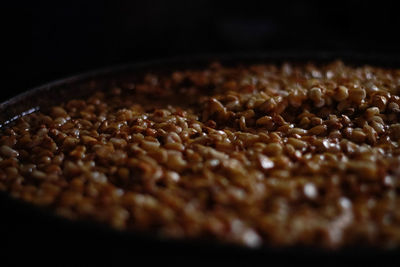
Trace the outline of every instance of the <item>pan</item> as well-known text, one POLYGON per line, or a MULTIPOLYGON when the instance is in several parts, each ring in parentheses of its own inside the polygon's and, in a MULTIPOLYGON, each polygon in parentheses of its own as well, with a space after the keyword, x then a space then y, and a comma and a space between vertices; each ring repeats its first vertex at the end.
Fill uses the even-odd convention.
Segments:
MULTIPOLYGON (((2 243, 7 249, 0 250, 0 258, 3 257, 13 263, 27 259, 46 261, 62 266, 102 264, 111 265, 128 261, 132 263, 144 261, 148 264, 155 263, 161 260, 169 264, 189 264, 193 263, 241 265, 252 266, 256 265, 289 266, 293 265, 350 266, 368 263, 383 266, 400 266, 400 249, 385 250, 369 247, 347 247, 336 250, 329 250, 312 247, 293 247, 277 248, 271 247, 251 248, 196 239, 177 240, 160 237, 151 232, 121 231, 96 223, 84 221, 73 221, 56 216, 50 211, 12 198, 5 192, 0 192, 0 232, 2 243)), ((225 65, 250 64, 255 63, 310 62, 322 63, 340 59, 351 65, 361 65, 368 64, 381 67, 400 68, 400 58, 389 55, 370 55, 351 52, 274 52, 265 53, 214 55, 206 55, 165 59, 121 65, 93 71, 57 81, 29 90, 0 104, 0 127, 4 127, 19 117, 67 100, 73 98, 82 97, 102 88, 93 87, 93 81, 104 81, 104 85, 112 79, 124 78, 128 75, 132 80, 149 71, 159 73, 188 68, 193 69, 205 67, 216 60, 225 65)))

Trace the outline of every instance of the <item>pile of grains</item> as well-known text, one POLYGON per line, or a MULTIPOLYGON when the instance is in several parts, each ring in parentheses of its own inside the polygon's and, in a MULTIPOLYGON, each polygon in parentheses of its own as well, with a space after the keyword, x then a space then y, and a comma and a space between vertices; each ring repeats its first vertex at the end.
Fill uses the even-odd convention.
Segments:
POLYGON ((186 70, 159 75, 149 72, 138 82, 114 82, 107 91, 99 91, 84 99, 74 99, 60 105, 25 116, 0 130, 0 188, 14 197, 53 210, 56 214, 72 219, 96 221, 118 229, 148 231, 172 238, 204 238, 249 246, 269 245, 274 246, 304 245, 331 248, 362 244, 384 247, 399 247, 400 242, 400 71, 369 66, 351 67, 338 61, 325 65, 303 64, 261 65, 225 67, 215 63, 203 70, 186 70))

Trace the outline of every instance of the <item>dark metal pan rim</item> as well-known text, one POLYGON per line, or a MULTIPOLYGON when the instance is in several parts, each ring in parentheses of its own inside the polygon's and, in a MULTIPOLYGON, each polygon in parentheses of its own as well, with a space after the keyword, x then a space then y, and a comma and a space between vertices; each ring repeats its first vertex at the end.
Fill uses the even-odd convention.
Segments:
MULTIPOLYGON (((218 61, 227 64, 270 62, 275 63, 286 62, 306 62, 310 61, 320 63, 328 62, 333 60, 340 59, 349 64, 362 65, 370 65, 393 68, 400 68, 400 58, 389 55, 376 55, 356 53, 351 51, 343 52, 321 52, 276 51, 270 52, 239 54, 221 54, 189 56, 163 59, 137 63, 132 63, 104 68, 76 75, 34 88, 16 96, 0 104, 0 128, 21 116, 34 112, 41 107, 30 100, 60 89, 63 85, 76 84, 108 75, 112 75, 127 71, 132 72, 136 71, 161 70, 169 71, 181 68, 204 66, 214 61, 218 61)), ((97 223, 82 221, 74 221, 60 217, 48 210, 12 197, 5 192, 0 192, 0 204, 10 205, 24 213, 34 214, 56 224, 63 224, 67 227, 76 227, 76 229, 90 230, 117 238, 133 240, 135 242, 141 241, 154 242, 168 246, 179 246, 204 249, 208 250, 244 254, 263 255, 281 254, 288 255, 310 255, 323 257, 329 255, 334 257, 339 256, 345 257, 358 255, 375 257, 380 256, 400 256, 399 248, 387 249, 368 247, 346 247, 332 250, 321 248, 299 246, 295 247, 262 247, 252 248, 206 240, 192 239, 174 239, 161 237, 153 233, 134 231, 122 231, 97 223)))

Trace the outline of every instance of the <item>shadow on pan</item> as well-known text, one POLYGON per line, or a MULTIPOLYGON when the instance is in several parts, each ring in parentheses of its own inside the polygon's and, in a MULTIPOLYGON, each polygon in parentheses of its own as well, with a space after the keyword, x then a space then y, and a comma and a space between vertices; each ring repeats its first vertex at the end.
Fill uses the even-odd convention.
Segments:
MULTIPOLYGON (((53 215, 50 211, 12 198, 4 192, 0 192, 0 235, 4 249, 0 253, 7 260, 12 263, 23 261, 47 262, 59 266, 84 266, 97 264, 113 265, 125 262, 137 263, 145 261, 149 264, 161 261, 170 264, 215 264, 289 266, 296 265, 349 266, 364 264, 384 266, 397 266, 400 262, 400 250, 384 250, 368 247, 349 247, 334 251, 303 247, 278 248, 264 247, 255 249, 203 240, 173 240, 159 237, 153 233, 119 231, 97 223, 82 221, 75 222, 53 215)), ((322 63, 340 59, 349 64, 356 65, 368 64, 383 67, 400 68, 400 58, 387 55, 368 55, 351 52, 334 53, 330 52, 301 53, 297 52, 270 52, 264 53, 217 55, 205 55, 161 60, 143 63, 135 63, 98 70, 51 83, 28 91, 0 104, 0 127, 23 115, 72 98, 82 97, 96 90, 107 89, 93 86, 93 80, 108 81, 129 74, 131 80, 149 71, 156 72, 168 72, 176 69, 201 68, 217 60, 226 65, 249 64, 254 63, 309 62, 322 63)))

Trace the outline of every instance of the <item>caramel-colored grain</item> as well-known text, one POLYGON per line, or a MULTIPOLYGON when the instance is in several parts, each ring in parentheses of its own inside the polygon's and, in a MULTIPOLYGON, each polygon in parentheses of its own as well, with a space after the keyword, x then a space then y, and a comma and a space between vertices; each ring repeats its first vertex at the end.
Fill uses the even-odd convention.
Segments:
POLYGON ((237 67, 226 67, 216 63, 205 69, 176 71, 169 74, 149 73, 134 79, 130 76, 99 82, 95 86, 109 88, 82 99, 75 99, 20 118, 0 130, 0 188, 14 197, 52 209, 59 215, 69 218, 97 221, 121 230, 147 230, 175 238, 209 238, 251 246, 267 245, 276 246, 310 245, 331 248, 362 245, 400 247, 400 216, 397 208, 400 204, 397 192, 400 185, 400 95, 400 71, 367 66, 351 67, 338 61, 323 65, 304 64, 258 65, 237 67))

